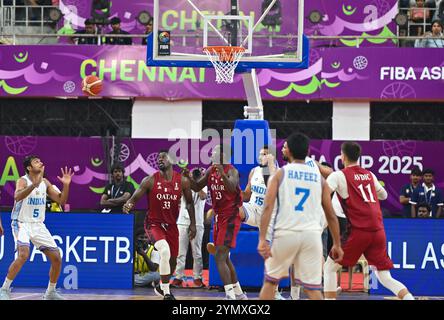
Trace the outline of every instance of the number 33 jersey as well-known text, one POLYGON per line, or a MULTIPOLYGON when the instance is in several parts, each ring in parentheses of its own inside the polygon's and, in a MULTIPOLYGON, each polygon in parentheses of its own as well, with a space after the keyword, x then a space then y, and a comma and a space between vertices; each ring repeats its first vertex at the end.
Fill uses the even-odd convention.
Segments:
POLYGON ((274 231, 286 230, 295 231, 322 231, 321 220, 324 214, 322 206, 322 182, 321 175, 317 166, 311 163, 292 163, 286 165, 282 168, 283 172, 283 176, 279 184, 277 200, 277 212, 274 223, 274 231))
POLYGON ((156 172, 153 177, 153 186, 151 191, 148 195, 148 201, 149 209, 146 218, 146 222, 151 223, 165 223, 169 225, 175 225, 179 215, 181 198, 182 194, 181 175, 173 170, 173 175, 171 181, 165 180, 159 172, 156 172))
MULTIPOLYGON (((47 187, 44 181, 42 181, 37 188, 36 188, 25 198, 19 201, 15 202, 12 212, 11 219, 13 220, 17 220, 20 222, 44 222, 45 218, 47 187)), ((27 187, 33 184, 27 175, 26 175, 20 178, 25 179, 27 187)))

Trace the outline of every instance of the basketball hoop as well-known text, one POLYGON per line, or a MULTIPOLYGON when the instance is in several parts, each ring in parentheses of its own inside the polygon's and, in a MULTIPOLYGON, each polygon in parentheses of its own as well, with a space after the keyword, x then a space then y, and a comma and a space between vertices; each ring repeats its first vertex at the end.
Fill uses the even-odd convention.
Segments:
POLYGON ((214 67, 216 72, 216 81, 218 84, 223 83, 232 83, 234 76, 234 72, 240 60, 244 54, 246 50, 242 47, 234 46, 209 46, 202 49, 207 55, 214 67))

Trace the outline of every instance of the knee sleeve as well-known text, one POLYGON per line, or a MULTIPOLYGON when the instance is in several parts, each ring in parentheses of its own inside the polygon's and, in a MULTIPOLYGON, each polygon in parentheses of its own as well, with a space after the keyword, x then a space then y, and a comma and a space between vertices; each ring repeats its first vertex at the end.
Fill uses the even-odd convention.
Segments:
POLYGON ((159 253, 160 257, 159 269, 160 275, 168 275, 171 273, 170 266, 170 256, 171 258, 170 250, 169 246, 166 240, 162 239, 162 240, 157 241, 154 245, 156 249, 159 253))
POLYGON ((336 292, 337 288, 337 272, 341 267, 341 265, 335 262, 329 257, 328 256, 327 260, 324 265, 324 292, 336 292))
POLYGON ((397 296, 398 296, 398 294, 401 290, 406 288, 402 283, 396 280, 391 276, 390 271, 386 270, 378 271, 377 269, 376 274, 377 278, 380 283, 385 287, 391 291, 397 296))

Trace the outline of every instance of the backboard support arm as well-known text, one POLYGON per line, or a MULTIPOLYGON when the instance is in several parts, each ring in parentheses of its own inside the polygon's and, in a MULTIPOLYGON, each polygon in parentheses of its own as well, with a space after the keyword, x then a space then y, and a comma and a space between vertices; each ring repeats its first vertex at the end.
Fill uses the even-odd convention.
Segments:
POLYGON ((256 69, 251 69, 250 71, 242 74, 242 77, 244 88, 246 94, 248 105, 244 107, 244 118, 252 120, 263 120, 264 118, 263 109, 263 105, 259 85, 256 69))

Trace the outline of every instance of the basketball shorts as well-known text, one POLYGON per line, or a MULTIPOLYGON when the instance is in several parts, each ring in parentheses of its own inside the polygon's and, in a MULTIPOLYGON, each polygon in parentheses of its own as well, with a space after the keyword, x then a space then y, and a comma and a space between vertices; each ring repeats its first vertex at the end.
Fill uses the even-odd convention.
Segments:
POLYGON ((241 220, 239 214, 229 216, 220 214, 215 214, 215 221, 213 227, 213 241, 216 246, 226 246, 230 248, 236 248, 236 241, 237 235, 240 229, 241 224, 241 220))
POLYGON ((154 244, 158 241, 163 239, 166 240, 169 246, 170 252, 171 257, 178 257, 179 241, 179 234, 178 230, 177 225, 169 225, 165 223, 156 223, 152 222, 145 225, 145 230, 148 237, 150 241, 154 244))
POLYGON ((343 260, 339 263, 343 266, 354 266, 362 255, 363 254, 367 260, 369 265, 373 265, 379 270, 388 270, 393 268, 393 263, 387 254, 386 241, 386 237, 384 229, 372 232, 355 229, 352 228, 350 234, 344 237, 342 247, 344 254, 343 260))
POLYGON ((14 239, 15 243, 15 250, 17 250, 19 246, 28 246, 29 248, 31 242, 37 248, 41 251, 48 250, 59 250, 52 236, 46 227, 43 222, 20 222, 17 220, 13 220, 11 224, 14 239))
POLYGON ((273 241, 271 244, 271 252, 272 256, 265 261, 265 280, 273 283, 278 284, 281 279, 289 276, 289 269, 293 266, 294 273, 293 276, 296 283, 308 290, 322 290, 322 261, 323 263, 321 231, 301 231, 279 230, 274 233, 273 241))

